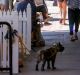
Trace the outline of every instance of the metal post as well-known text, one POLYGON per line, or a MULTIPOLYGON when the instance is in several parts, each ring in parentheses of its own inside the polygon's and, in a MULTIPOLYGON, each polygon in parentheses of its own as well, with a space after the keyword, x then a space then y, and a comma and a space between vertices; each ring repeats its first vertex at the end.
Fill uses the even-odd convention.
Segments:
POLYGON ((11 59, 9 61, 10 65, 9 63, 9 68, 0 68, 2 70, 9 70, 10 71, 10 75, 13 75, 12 68, 12 55, 13 57, 12 52, 12 30, 11 25, 7 22, 0 22, 0 25, 7 25, 9 30, 9 57, 10 55, 9 59, 11 59))

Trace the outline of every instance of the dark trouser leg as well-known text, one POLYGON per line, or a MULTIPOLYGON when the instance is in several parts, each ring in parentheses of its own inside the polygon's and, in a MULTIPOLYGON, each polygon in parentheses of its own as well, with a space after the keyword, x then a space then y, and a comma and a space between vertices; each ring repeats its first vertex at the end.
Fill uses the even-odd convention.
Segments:
POLYGON ((80 13, 79 11, 80 11, 79 9, 75 9, 75 33, 77 33, 79 28, 79 21, 80 15, 79 17, 80 13))
POLYGON ((73 33, 74 21, 75 15, 74 17, 75 13, 74 15, 74 10, 69 8, 68 9, 68 15, 69 23, 70 35, 73 35, 73 33))

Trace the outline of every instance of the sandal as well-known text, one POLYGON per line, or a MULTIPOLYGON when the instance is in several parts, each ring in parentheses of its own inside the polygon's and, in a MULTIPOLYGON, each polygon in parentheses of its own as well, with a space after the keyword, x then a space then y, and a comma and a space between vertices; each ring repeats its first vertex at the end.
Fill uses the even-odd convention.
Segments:
POLYGON ((61 20, 58 22, 62 23, 63 19, 59 19, 61 20))
POLYGON ((45 22, 44 25, 51 25, 51 23, 47 22, 45 22))
POLYGON ((69 25, 66 23, 62 23, 62 25, 69 25))

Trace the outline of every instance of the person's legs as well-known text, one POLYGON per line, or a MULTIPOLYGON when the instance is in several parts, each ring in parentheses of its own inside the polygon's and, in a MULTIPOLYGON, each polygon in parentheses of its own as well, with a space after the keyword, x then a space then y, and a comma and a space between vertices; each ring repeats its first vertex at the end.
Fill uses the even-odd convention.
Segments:
POLYGON ((45 1, 46 0, 43 0, 44 5, 47 13, 48 13, 48 9, 46 4, 45 1))
POLYGON ((42 14, 45 26, 46 25, 50 25, 52 24, 48 22, 49 16, 48 15, 48 11, 46 9, 45 5, 42 5, 37 7, 37 12, 42 12, 42 14))
POLYGON ((58 5, 60 10, 60 14, 61 18, 60 19, 60 23, 62 23, 62 2, 58 2, 58 5))
POLYGON ((50 25, 52 24, 48 22, 48 21, 50 17, 48 15, 48 10, 47 12, 46 8, 44 4, 41 8, 41 10, 44 22, 45 25, 50 25))
POLYGON ((78 40, 77 31, 78 33, 79 25, 79 18, 80 12, 79 14, 79 9, 76 9, 75 12, 75 39, 78 40))
POLYGON ((66 14, 66 10, 67 2, 65 0, 63 1, 64 0, 59 0, 58 3, 58 5, 60 9, 60 17, 61 15, 60 23, 65 24, 66 14))
POLYGON ((70 31, 71 41, 74 41, 73 31, 74 23, 74 10, 73 10, 69 8, 68 9, 68 15, 69 23, 69 27, 70 31))
POLYGON ((63 13, 62 16, 63 14, 63 24, 65 24, 66 16, 66 10, 67 4, 66 3, 68 2, 64 1, 63 0, 62 7, 63 12, 62 10, 63 13))

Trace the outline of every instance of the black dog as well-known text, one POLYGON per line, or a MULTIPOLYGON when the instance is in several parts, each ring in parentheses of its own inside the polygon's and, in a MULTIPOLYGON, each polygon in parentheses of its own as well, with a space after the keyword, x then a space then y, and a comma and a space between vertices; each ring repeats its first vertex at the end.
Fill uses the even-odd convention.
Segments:
POLYGON ((52 64, 52 69, 56 69, 54 66, 56 56, 57 52, 63 52, 64 48, 60 42, 53 45, 53 46, 48 49, 44 50, 41 50, 38 56, 38 57, 36 65, 36 71, 40 70, 38 68, 39 63, 42 61, 42 63, 41 70, 44 71, 44 68, 47 61, 47 69, 50 69, 50 60, 52 64))

